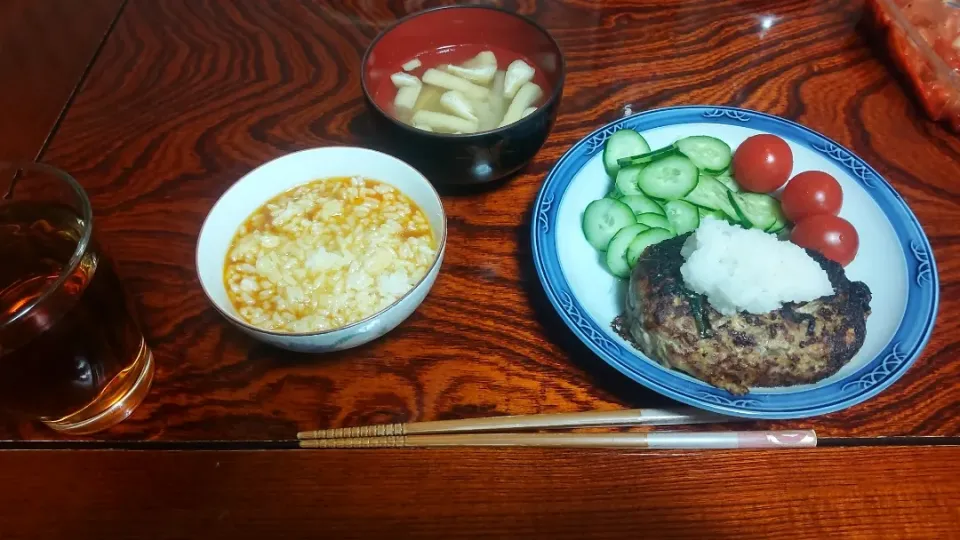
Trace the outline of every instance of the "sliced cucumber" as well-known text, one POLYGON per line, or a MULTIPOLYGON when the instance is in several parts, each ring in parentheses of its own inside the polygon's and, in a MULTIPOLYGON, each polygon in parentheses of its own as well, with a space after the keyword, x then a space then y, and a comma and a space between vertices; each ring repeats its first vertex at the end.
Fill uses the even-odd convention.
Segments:
POLYGON ((627 252, 629 247, 637 235, 649 229, 647 225, 635 224, 621 229, 611 240, 606 250, 606 264, 611 273, 618 277, 623 278, 629 277, 631 268, 627 260, 627 252))
POLYGON ((603 161, 607 174, 612 178, 616 178, 620 168, 618 160, 622 158, 634 156, 649 152, 650 148, 646 141, 640 134, 633 130, 629 129, 621 129, 610 136, 605 143, 603 153, 603 161))
POLYGON ((783 215, 781 211, 778 215, 777 221, 773 225, 769 227, 766 231, 772 233, 778 233, 782 231, 787 227, 788 223, 786 219, 783 215))
POLYGON ((607 173, 614 181, 614 186, 605 198, 590 203, 584 212, 582 225, 585 237, 592 246, 605 253, 605 261, 611 273, 625 279, 647 247, 676 235, 695 231, 707 216, 750 228, 757 228, 780 236, 789 235, 788 224, 776 199, 768 195, 744 192, 731 175, 732 149, 724 141, 708 136, 693 136, 681 138, 674 144, 651 151, 645 139, 635 130, 623 129, 610 135, 604 145, 602 160, 607 173))
POLYGON ((623 196, 636 195, 642 195, 642 191, 638 187, 637 182, 639 174, 642 169, 641 167, 626 167, 620 169, 616 176, 615 182, 617 191, 623 196))
POLYGON ((722 220, 739 224, 739 220, 731 220, 731 218, 721 211, 698 207, 698 212, 701 223, 706 217, 710 216, 715 218, 719 220, 722 220))
POLYGON ((729 171, 715 177, 719 181, 727 187, 730 191, 735 192, 741 192, 742 190, 733 177, 729 175, 729 171))
POLYGON ((663 215, 654 213, 646 213, 644 214, 636 215, 637 223, 645 225, 651 228, 660 228, 668 230, 674 230, 668 218, 663 215))
POLYGON ((636 266, 637 262, 645 250, 650 246, 671 238, 675 235, 669 230, 657 228, 652 228, 636 235, 632 240, 627 250, 626 257, 627 263, 631 269, 636 266))
POLYGON ((706 136, 691 136, 680 139, 675 143, 678 150, 692 161, 698 169, 719 173, 728 168, 732 159, 732 152, 730 146, 717 138, 706 136))
POLYGON ((653 200, 641 194, 622 196, 620 200, 632 209, 635 214, 641 214, 650 213, 664 215, 665 213, 663 207, 653 200))
POLYGON ((619 159, 618 163, 620 167, 625 167, 639 165, 645 165, 674 153, 677 151, 677 146, 675 144, 661 148, 639 155, 619 159))
POLYGON ((618 200, 607 198, 603 198, 590 203, 584 211, 582 227, 587 241, 595 248, 601 251, 605 250, 616 233, 626 226, 636 224, 636 217, 630 207, 618 200))
POLYGON ((713 177, 708 175, 700 175, 698 183, 694 190, 687 194, 683 199, 695 205, 709 209, 722 211, 729 219, 739 221, 739 217, 728 196, 729 190, 720 182, 713 177))
POLYGON ((677 235, 681 235, 696 230, 700 223, 700 219, 697 207, 690 203, 680 200, 668 201, 664 206, 666 217, 672 229, 677 235))
POLYGON ((647 196, 669 200, 679 199, 691 192, 697 185, 699 171, 691 160, 683 156, 672 155, 651 163, 643 168, 640 172, 638 182, 640 188, 647 196))
POLYGON ((754 193, 737 193, 729 192, 728 197, 735 208, 745 227, 756 228, 765 231, 774 226, 782 214, 779 201, 769 195, 754 193))

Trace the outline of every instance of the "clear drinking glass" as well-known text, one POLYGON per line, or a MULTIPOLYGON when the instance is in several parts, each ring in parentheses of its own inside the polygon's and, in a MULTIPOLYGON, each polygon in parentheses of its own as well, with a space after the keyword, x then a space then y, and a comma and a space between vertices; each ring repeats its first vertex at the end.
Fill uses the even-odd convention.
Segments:
POLYGON ((139 329, 115 271, 93 240, 92 207, 82 187, 69 174, 48 165, 0 163, 0 409, 40 420, 57 431, 78 434, 100 431, 125 419, 143 400, 152 382, 154 367, 152 355, 139 329))

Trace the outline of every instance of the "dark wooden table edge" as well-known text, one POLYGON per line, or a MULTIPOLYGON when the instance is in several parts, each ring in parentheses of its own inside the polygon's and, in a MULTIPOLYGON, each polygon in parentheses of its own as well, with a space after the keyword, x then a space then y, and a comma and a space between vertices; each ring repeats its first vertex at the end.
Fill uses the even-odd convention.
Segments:
MULTIPOLYGON (((37 450, 132 450, 155 451, 159 450, 232 451, 271 450, 299 450, 298 441, 292 440, 249 440, 241 441, 219 440, 169 441, 26 441, 9 440, 0 441, 0 451, 37 450)), ((893 437, 861 437, 821 438, 818 443, 819 448, 850 447, 871 447, 960 446, 960 436, 943 437, 939 436, 895 436, 893 437)), ((416 450, 412 448, 404 449, 374 449, 377 451, 416 450)), ((606 451, 604 448, 596 451, 606 451)))

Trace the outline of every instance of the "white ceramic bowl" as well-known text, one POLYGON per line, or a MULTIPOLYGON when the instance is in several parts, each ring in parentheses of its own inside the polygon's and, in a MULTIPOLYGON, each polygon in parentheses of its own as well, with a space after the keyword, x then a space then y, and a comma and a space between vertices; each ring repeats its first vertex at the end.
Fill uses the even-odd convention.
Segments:
POLYGON ((393 157, 373 150, 351 147, 326 147, 300 151, 270 161, 248 173, 227 190, 210 211, 202 227, 197 245, 196 264, 201 285, 206 295, 221 314, 243 331, 257 339, 282 348, 302 352, 329 352, 358 346, 382 336, 406 319, 421 303, 433 285, 441 265, 445 249, 447 229, 446 218, 439 195, 427 179, 414 168, 393 157), (236 230, 248 216, 270 199, 294 187, 319 179, 339 176, 362 176, 392 185, 411 198, 424 212, 429 221, 437 243, 437 254, 426 275, 407 293, 388 307, 360 321, 335 329, 309 333, 290 333, 265 330, 251 325, 240 318, 228 298, 223 277, 226 255, 236 230))

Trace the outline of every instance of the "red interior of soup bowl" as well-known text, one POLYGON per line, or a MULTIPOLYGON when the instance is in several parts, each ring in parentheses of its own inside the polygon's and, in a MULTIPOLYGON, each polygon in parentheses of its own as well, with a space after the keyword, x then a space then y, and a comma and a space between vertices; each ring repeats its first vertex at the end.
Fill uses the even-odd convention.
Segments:
POLYGON ((364 59, 362 80, 365 92, 382 109, 386 109, 392 97, 379 90, 391 86, 388 76, 401 70, 403 64, 418 56, 428 68, 430 63, 456 63, 467 59, 485 48, 490 48, 497 53, 500 69, 505 69, 510 61, 521 57, 537 69, 537 82, 543 85, 549 100, 554 99, 553 93, 560 89, 563 75, 563 61, 559 46, 545 30, 526 18, 495 8, 455 6, 424 11, 401 20, 383 33, 370 47, 364 59))

